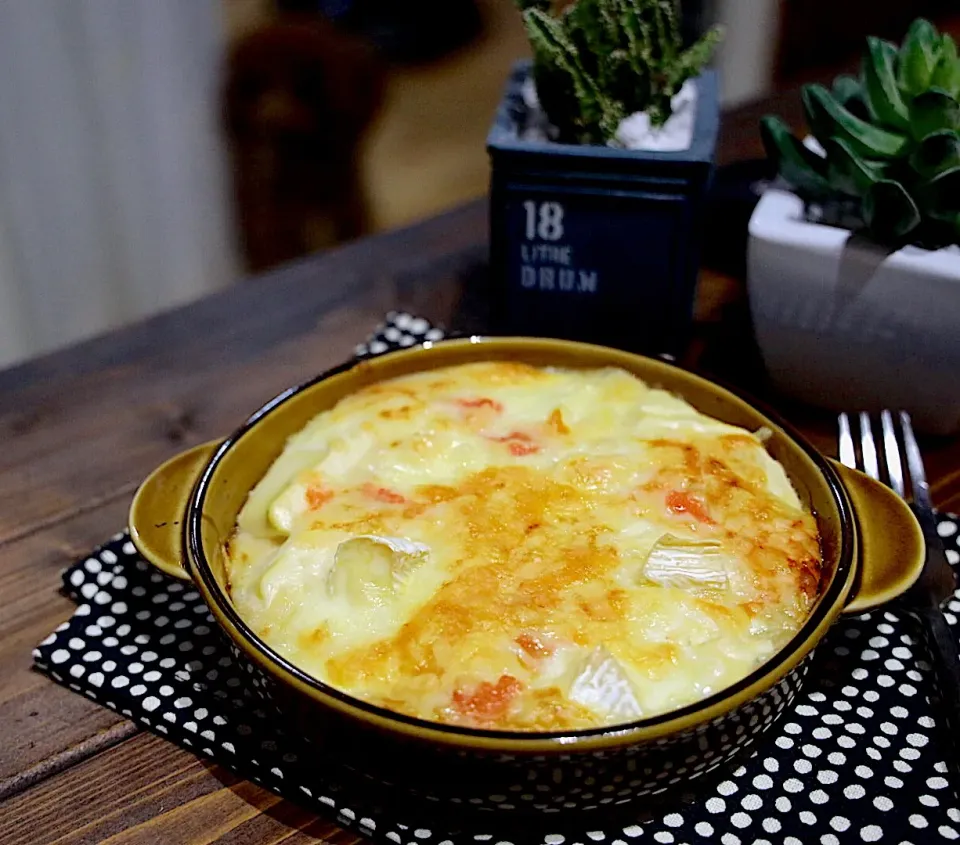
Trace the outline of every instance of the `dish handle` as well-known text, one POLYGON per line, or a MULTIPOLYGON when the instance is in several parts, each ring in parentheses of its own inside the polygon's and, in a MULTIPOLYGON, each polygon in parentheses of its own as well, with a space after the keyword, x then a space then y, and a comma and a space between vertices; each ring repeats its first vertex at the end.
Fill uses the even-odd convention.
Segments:
POLYGON ((834 467, 841 477, 853 503, 855 516, 859 526, 859 581, 843 612, 850 614, 864 612, 894 599, 906 592, 919 578, 925 559, 925 543, 919 524, 905 501, 886 486, 863 473, 832 461, 834 467))
POLYGON ((131 540, 143 558, 168 575, 183 580, 192 580, 184 565, 183 536, 182 525, 196 481, 222 441, 217 440, 203 443, 173 457, 154 470, 140 486, 134 496, 129 512, 128 523, 131 540))

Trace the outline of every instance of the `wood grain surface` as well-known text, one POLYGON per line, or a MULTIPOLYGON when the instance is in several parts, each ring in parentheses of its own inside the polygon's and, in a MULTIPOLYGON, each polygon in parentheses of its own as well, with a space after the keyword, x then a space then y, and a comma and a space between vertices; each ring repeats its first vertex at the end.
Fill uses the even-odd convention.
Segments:
POLYGON ((0 841, 7 845, 31 845, 56 842, 62 845, 85 845, 107 841, 113 845, 207 845, 211 843, 246 843, 264 845, 327 842, 345 845, 361 840, 359 836, 340 830, 335 824, 195 756, 153 735, 140 734, 27 790, 4 803, 0 817, 0 841))
MULTIPOLYGON (((357 837, 157 738, 85 698, 58 687, 30 668, 32 647, 70 614, 72 603, 59 593, 61 568, 124 526, 129 499, 138 482, 161 461, 190 445, 229 432, 262 402, 284 389, 344 360, 390 308, 403 308, 466 330, 482 325, 487 227, 485 202, 477 202, 408 229, 388 233, 246 282, 200 303, 0 373, 0 675, 0 843, 248 843, 355 842, 357 837)), ((701 279, 698 332, 686 363, 768 399, 828 454, 836 451, 833 417, 777 398, 767 390, 750 334, 741 281, 707 270, 701 279)), ((800 114, 795 94, 728 114, 722 128, 721 163, 760 155, 755 122, 772 108, 796 122, 800 114)), ((960 511, 960 439, 924 442, 935 500, 943 507, 960 511)))
POLYGON ((124 526, 128 497, 119 497, 96 510, 76 515, 50 528, 4 545, 0 550, 0 669, 0 719, 3 741, 0 745, 0 798, 65 768, 71 763, 131 734, 134 727, 120 716, 67 689, 54 684, 31 668, 33 647, 73 612, 74 602, 59 593, 61 570, 124 526))

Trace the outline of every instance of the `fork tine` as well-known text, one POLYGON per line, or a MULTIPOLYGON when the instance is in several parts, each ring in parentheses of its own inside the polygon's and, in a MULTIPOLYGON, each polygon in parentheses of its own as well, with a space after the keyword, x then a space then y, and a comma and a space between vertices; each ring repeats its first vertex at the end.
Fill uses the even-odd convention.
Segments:
POLYGON ((905 491, 902 464, 892 416, 889 410, 883 410, 881 414, 881 423, 883 434, 884 451, 886 464, 890 481, 890 485, 901 498, 905 498, 905 491))
POLYGON ((900 420, 903 432, 908 471, 913 491, 914 502, 921 508, 930 508, 931 504, 928 485, 920 451, 912 429, 910 417, 907 412, 900 411, 900 420))
POLYGON ((861 412, 859 416, 860 423, 861 443, 861 449, 864 466, 864 472, 872 478, 879 479, 879 472, 878 457, 869 415, 867 412, 861 412))
POLYGON ((852 468, 856 468, 856 458, 853 439, 848 416, 845 412, 841 412, 838 417, 839 431, 839 455, 841 463, 852 468))

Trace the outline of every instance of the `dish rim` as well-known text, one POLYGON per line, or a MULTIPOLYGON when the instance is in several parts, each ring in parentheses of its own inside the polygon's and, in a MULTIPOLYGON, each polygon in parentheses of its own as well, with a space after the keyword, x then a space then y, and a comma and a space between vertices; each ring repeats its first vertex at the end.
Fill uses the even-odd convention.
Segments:
POLYGON ((426 343, 358 361, 354 360, 335 366, 306 381, 282 391, 257 409, 217 447, 205 466, 191 494, 183 529, 187 568, 223 626, 247 656, 277 668, 309 692, 315 702, 319 696, 332 701, 341 712, 416 736, 428 735, 457 746, 479 744, 508 751, 543 751, 546 746, 568 751, 581 744, 630 745, 631 735, 655 733, 651 739, 667 737, 742 706, 773 687, 814 649, 829 628, 826 617, 839 614, 838 602, 842 600, 854 573, 857 531, 854 511, 843 482, 828 460, 798 431, 771 408, 736 389, 664 360, 601 345, 547 338, 507 337, 475 335, 426 343), (516 731, 469 727, 436 722, 393 711, 357 698, 309 674, 272 648, 254 632, 235 609, 225 589, 220 586, 203 551, 202 532, 203 510, 215 471, 227 453, 247 437, 255 435, 258 423, 293 397, 329 379, 371 362, 397 357, 428 354, 432 348, 484 344, 490 343, 519 349, 527 345, 556 345, 574 351, 585 348, 635 356, 701 382, 711 390, 729 394, 764 416, 810 458, 826 482, 839 517, 839 554, 833 580, 820 595, 816 606, 792 638, 756 668, 736 682, 698 701, 632 722, 584 729, 551 731, 516 731), (723 706, 768 677, 770 681, 748 699, 723 706), (662 729, 672 722, 687 723, 670 730, 662 729))

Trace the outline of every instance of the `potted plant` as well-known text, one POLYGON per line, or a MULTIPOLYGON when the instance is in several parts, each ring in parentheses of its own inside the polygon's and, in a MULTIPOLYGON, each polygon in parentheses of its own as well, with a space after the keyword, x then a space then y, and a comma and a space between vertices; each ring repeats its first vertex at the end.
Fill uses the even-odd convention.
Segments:
POLYGON ((533 51, 533 61, 515 65, 488 140, 491 163, 491 257, 496 325, 503 331, 593 340, 656 353, 680 350, 690 323, 698 262, 699 227, 705 192, 712 173, 719 118, 719 100, 715 73, 703 70, 720 35, 713 29, 686 50, 682 43, 675 0, 574 0, 557 12, 549 0, 518 0, 533 51))
POLYGON ((829 90, 820 85, 806 85, 801 96, 811 137, 801 143, 777 117, 764 117, 760 128, 766 150, 778 167, 783 184, 763 194, 749 224, 748 288, 757 341, 773 384, 798 398, 834 409, 905 408, 927 432, 946 433, 960 429, 960 119, 960 63, 954 40, 923 19, 913 22, 901 47, 869 37, 859 77, 840 76, 829 90))

